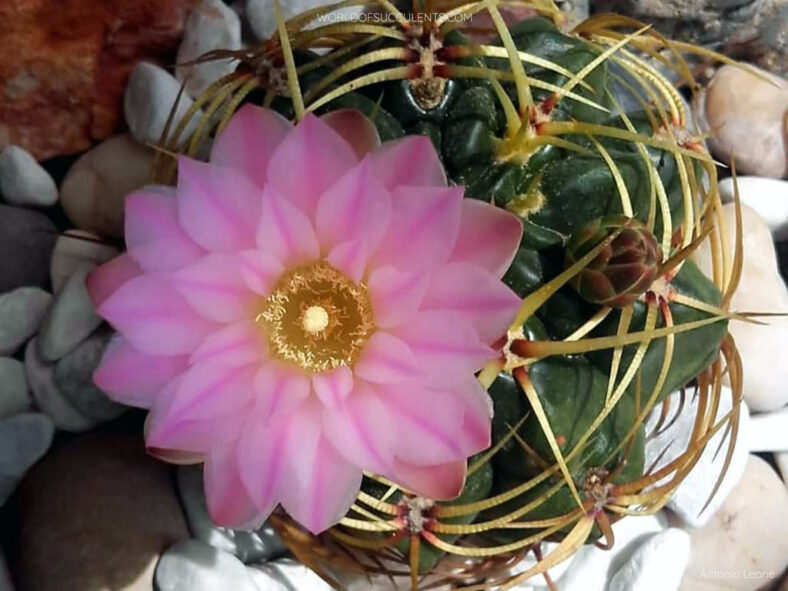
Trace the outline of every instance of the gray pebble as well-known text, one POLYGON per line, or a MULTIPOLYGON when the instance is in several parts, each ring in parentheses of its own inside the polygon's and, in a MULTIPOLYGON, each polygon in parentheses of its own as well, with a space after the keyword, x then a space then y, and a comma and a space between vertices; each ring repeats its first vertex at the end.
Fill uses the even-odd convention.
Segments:
POLYGON ((86 338, 101 324, 102 320, 98 315, 87 291, 86 278, 91 269, 85 268, 78 268, 68 279, 60 292, 57 296, 42 324, 39 336, 39 353, 44 360, 51 362, 57 361, 71 351, 86 338))
POLYGON ((15 489, 28 469, 45 454, 51 445, 54 433, 54 426, 49 417, 40 413, 24 413, 0 420, 0 506, 2 506, 15 489))
POLYGON ((36 286, 45 287, 49 279, 49 263, 58 233, 54 224, 42 213, 27 209, 0 204, 0 279, 0 294, 24 286, 36 286))
MULTIPOLYGON (((178 101, 177 111, 173 119, 174 123, 170 128, 171 134, 194 101, 184 92, 179 96, 181 85, 172 75, 162 68, 149 62, 138 62, 132 71, 127 84, 124 97, 124 114, 131 134, 139 143, 157 145, 168 120, 173 105, 178 101)), ((185 138, 195 129, 200 113, 197 113, 180 137, 185 138)))
POLYGON ((58 198, 58 192, 55 182, 46 170, 25 150, 17 146, 8 146, 0 152, 0 192, 6 201, 12 205, 39 207, 48 207, 54 205, 58 198))
POLYGON ((71 432, 80 432, 85 431, 95 426, 95 422, 77 411, 58 389, 54 381, 54 364, 47 363, 38 356, 37 338, 29 342, 25 351, 25 369, 34 400, 39 408, 51 418, 58 429, 71 432))
POLYGON ((155 572, 154 583, 158 591, 216 591, 221 590, 244 591, 260 591, 249 574, 245 565, 233 555, 196 540, 180 541, 168 549, 159 561, 155 572))
POLYGON ((9 416, 23 412, 28 409, 32 403, 32 399, 30 395, 25 371, 24 364, 17 360, 10 358, 0 357, 0 417, 9 416))
POLYGON ((70 403, 82 414, 101 422, 112 420, 124 412, 128 408, 109 399, 106 394, 93 383, 92 375, 101 359, 106 345, 112 334, 110 330, 99 329, 75 349, 57 362, 54 372, 54 381, 57 388, 70 403))
POLYGON ((52 295, 37 287, 21 287, 10 292, 0 295, 0 355, 12 355, 26 342, 36 334, 52 301, 52 295))
POLYGON ((190 530, 195 537, 209 545, 233 554, 245 563, 269 561, 284 556, 288 550, 271 526, 266 523, 261 529, 253 532, 214 526, 208 513, 203 484, 203 470, 201 466, 193 465, 191 466, 180 466, 177 473, 178 487, 190 530))

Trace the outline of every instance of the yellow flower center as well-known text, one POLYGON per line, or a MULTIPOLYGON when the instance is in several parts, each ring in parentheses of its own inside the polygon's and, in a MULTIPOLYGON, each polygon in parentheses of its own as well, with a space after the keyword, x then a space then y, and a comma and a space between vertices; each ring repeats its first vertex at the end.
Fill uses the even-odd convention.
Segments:
POLYGON ((354 282, 324 260, 316 263, 290 270, 279 279, 265 302, 263 310, 257 317, 267 335, 272 357, 312 372, 328 371, 342 365, 352 366, 375 328, 373 318, 371 302, 365 285, 354 282))

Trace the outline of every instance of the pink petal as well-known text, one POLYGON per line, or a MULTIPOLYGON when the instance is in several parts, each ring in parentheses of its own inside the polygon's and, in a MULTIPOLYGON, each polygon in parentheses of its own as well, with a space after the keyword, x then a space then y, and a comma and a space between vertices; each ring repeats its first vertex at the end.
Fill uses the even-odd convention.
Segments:
POLYGON ((365 158, 336 182, 320 197, 317 207, 315 226, 318 238, 324 252, 352 238, 362 238, 372 252, 378 246, 390 223, 392 206, 388 191, 372 176, 372 168, 369 158, 365 158))
POLYGON ((371 120, 355 109, 342 109, 330 112, 320 117, 321 120, 332 128, 345 140, 350 144, 359 159, 380 147, 380 139, 377 129, 371 120))
POLYGON ((145 422, 145 438, 149 453, 170 462, 179 457, 186 461, 195 454, 205 454, 218 445, 227 444, 236 440, 245 427, 251 406, 232 414, 200 419, 193 419, 173 411, 173 406, 177 404, 182 378, 177 378, 165 388, 157 399, 145 422), (176 452, 174 459, 172 452, 176 452))
POLYGON ((281 480, 280 502, 290 515, 311 532, 317 534, 334 525, 342 519, 354 502, 361 485, 362 471, 340 455, 321 431, 321 410, 319 404, 309 403, 293 415, 289 426, 287 444, 287 477, 281 480))
POLYGON ((267 164, 275 150, 287 135, 292 132, 293 126, 289 121, 273 110, 263 108, 247 103, 234 114, 223 131, 218 135, 213 144, 210 159, 211 163, 237 169, 257 185, 261 187, 265 185, 267 164))
POLYGON ((474 449, 468 443, 463 431, 464 407, 449 391, 431 390, 412 384, 390 386, 378 386, 377 391, 386 410, 384 414, 390 421, 395 434, 394 443, 394 453, 400 459, 408 463, 419 465, 429 465, 464 460, 478 449, 474 449))
POLYGON ((480 266, 499 278, 503 277, 510 265, 518 249, 522 234, 522 224, 516 216, 490 204, 474 199, 466 199, 463 203, 462 219, 457 241, 449 258, 450 261, 472 263, 480 266))
POLYGON ((280 491, 283 487, 283 482, 287 475, 285 470, 289 459, 286 454, 287 440, 287 432, 290 425, 291 414, 284 414, 269 418, 267 412, 256 406, 238 443, 238 462, 241 479, 261 517, 267 518, 279 502, 280 491))
POLYGON ((188 236, 181 227, 178 218, 178 206, 174 190, 169 187, 148 187, 126 196, 125 207, 125 238, 129 253, 146 271, 168 271, 176 269, 193 262, 205 254, 205 251, 188 236))
POLYGON ((347 171, 357 163, 358 159, 349 143, 328 125, 312 114, 308 114, 298 124, 292 132, 287 135, 272 155, 267 167, 268 180, 275 185, 284 196, 309 216, 313 216, 319 196, 332 185, 347 171))
POLYGON ((326 407, 332 407, 341 405, 353 388, 354 383, 352 370, 346 366, 340 366, 332 370, 320 373, 313 374, 312 379, 312 386, 317 396, 326 407))
POLYGON ((142 274, 142 270, 136 262, 127 254, 122 254, 114 259, 92 270, 86 280, 86 287, 95 306, 99 306, 123 285, 133 278, 142 274))
POLYGON ((400 339, 386 332, 378 331, 370 337, 354 367, 355 374, 372 383, 398 383, 415 378, 420 375, 420 366, 409 346, 400 339))
POLYGON ((205 454, 198 452, 191 452, 176 450, 172 450, 161 448, 146 446, 146 452, 152 457, 164 462, 177 465, 189 465, 200 464, 205 461, 205 454))
POLYGON ((262 526, 264 519, 253 502, 241 479, 238 463, 237 441, 231 444, 217 447, 213 449, 205 456, 204 483, 206 502, 211 519, 217 526, 253 530, 262 526))
POLYGON ((368 252, 364 239, 357 239, 340 244, 332 249, 326 258, 331 265, 356 283, 360 283, 365 274, 368 260, 368 252))
POLYGON ((224 366, 207 363, 201 363, 193 366, 183 373, 167 411, 168 419, 173 422, 207 420, 234 415, 251 405, 255 399, 254 382, 257 371, 256 366, 236 367, 224 366))
POLYGON ((257 245, 261 250, 270 254, 286 266, 309 262, 317 259, 320 254, 319 244, 313 227, 308 217, 279 192, 275 187, 268 185, 265 190, 263 202, 263 212, 257 232, 257 245))
POLYGON ((452 389, 451 393, 455 400, 464 407, 464 415, 462 432, 467 445, 473 450, 469 455, 485 449, 491 445, 491 421, 493 414, 492 400, 487 392, 476 378, 471 378, 466 383, 452 389))
POLYGON ((349 461, 362 469, 379 473, 386 473, 391 471, 394 457, 392 451, 395 446, 394 432, 392 428, 389 412, 372 389, 362 382, 358 382, 351 395, 346 398, 344 404, 324 410, 322 422, 325 435, 337 451, 349 461))
POLYGON ((447 183, 446 173, 431 140, 425 136, 414 135, 384 143, 381 148, 372 154, 374 177, 384 184, 388 189, 393 190, 399 186, 440 187, 445 187, 447 183))
POLYGON ((178 160, 178 179, 177 192, 180 224, 193 240, 206 249, 213 252, 229 252, 254 247, 255 228, 260 217, 262 190, 235 169, 200 162, 181 156, 178 160))
POLYGON ((460 187, 445 188, 399 187, 392 192, 393 213, 389 229, 373 258, 376 266, 392 265, 402 270, 415 271, 430 268, 447 260, 456 240, 460 225, 464 189, 460 187))
POLYGON ((489 273, 474 264, 460 263, 452 263, 441 267, 432 274, 430 285, 421 306, 422 310, 431 309, 457 311, 463 320, 475 328, 481 340, 486 343, 492 343, 505 334, 521 305, 522 301, 511 289, 489 273))
POLYGON ((189 359, 190 364, 195 364, 204 362, 208 363, 238 367, 263 362, 268 358, 268 347, 267 342, 260 328, 254 321, 244 320, 227 326, 207 337, 189 359))
POLYGON ((102 360, 93 375, 94 382, 101 389, 109 394, 112 399, 127 405, 144 408, 150 408, 161 391, 168 383, 187 369, 187 356, 151 356, 138 352, 119 335, 115 335, 105 349, 102 360))
POLYGON ((308 399, 311 391, 309 377, 293 368, 277 363, 271 362, 264 365, 258 372, 255 379, 256 411, 263 417, 272 417, 282 414, 286 415, 292 413, 308 399))
POLYGON ((414 492, 419 495, 436 500, 449 500, 458 497, 464 487, 467 468, 465 461, 452 462, 433 466, 418 466, 399 461, 395 461, 394 473, 389 477, 395 482, 414 492))
POLYGON ((174 274, 172 281, 174 286, 184 297, 192 308, 201 315, 212 320, 225 323, 254 318, 255 310, 260 298, 248 288, 237 256, 212 254, 205 257, 174 274))
POLYGON ((371 273, 368 283, 368 290, 372 303, 376 325, 384 329, 395 327, 408 321, 413 318, 420 306, 428 284, 426 272, 415 273, 400 271, 391 266, 379 268, 371 273))
POLYGON ((239 253, 239 260, 242 276, 249 288, 259 295, 268 296, 276 282, 284 270, 284 268, 281 264, 273 255, 257 250, 250 250, 239 253))
POLYGON ((463 320, 458 313, 447 311, 421 311, 412 323, 392 331, 393 334, 405 342, 411 349, 428 385, 442 387, 462 383, 495 357, 495 352, 489 347, 480 342, 475 330, 463 320))
POLYGON ((164 277, 152 275, 142 275, 127 282, 98 307, 98 312, 123 335, 134 348, 144 353, 154 355, 177 355, 191 352, 210 334, 216 329, 216 325, 195 313, 164 277))

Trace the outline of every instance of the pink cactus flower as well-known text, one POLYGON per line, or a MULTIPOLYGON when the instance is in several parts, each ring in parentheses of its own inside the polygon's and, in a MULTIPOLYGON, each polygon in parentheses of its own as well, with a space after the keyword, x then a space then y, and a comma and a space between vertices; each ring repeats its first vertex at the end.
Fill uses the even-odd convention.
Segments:
POLYGON ((237 528, 258 527, 278 504, 313 533, 335 525, 354 503, 364 471, 379 474, 420 495, 446 500, 459 494, 464 484, 467 457, 490 445, 490 403, 474 374, 497 353, 490 346, 506 332, 520 301, 500 280, 518 247, 522 227, 516 217, 480 201, 464 200, 462 187, 450 187, 433 145, 423 136, 408 137, 381 145, 373 124, 356 111, 337 111, 321 118, 309 115, 295 126, 272 111, 244 105, 215 141, 209 163, 179 158, 177 187, 150 186, 126 197, 126 254, 92 272, 87 285, 100 313, 118 332, 94 376, 97 384, 119 402, 150 409, 145 435, 150 453, 172 462, 205 462, 205 488, 210 513, 216 524, 237 528))

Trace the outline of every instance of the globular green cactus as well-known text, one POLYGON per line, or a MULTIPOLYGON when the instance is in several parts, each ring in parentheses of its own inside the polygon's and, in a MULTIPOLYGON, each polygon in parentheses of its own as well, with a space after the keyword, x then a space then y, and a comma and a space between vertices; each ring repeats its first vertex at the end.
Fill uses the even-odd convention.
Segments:
POLYGON ((419 499, 370 473, 351 513, 328 536, 310 537, 282 515, 275 519, 281 534, 298 557, 335 585, 331 569, 356 568, 371 573, 404 574, 401 565, 408 565, 414 590, 426 571, 437 581, 450 570, 452 582, 469 581, 466 590, 504 588, 543 572, 591 540, 612 542, 611 520, 659 511, 696 461, 710 437, 722 428, 736 440, 737 413, 714 423, 724 373, 729 375, 735 406, 740 400, 741 364, 726 326, 729 320, 743 318, 727 311, 741 268, 741 241, 730 259, 717 227, 720 202, 714 163, 687 123, 683 99, 654 63, 671 69, 692 88, 696 87, 684 55, 725 58, 685 44, 675 44, 629 18, 600 14, 569 31, 561 26, 562 15, 550 1, 480 0, 348 0, 290 19, 268 42, 241 52, 215 52, 204 59, 239 59, 238 71, 215 83, 167 133, 155 170, 159 181, 171 179, 175 168, 170 153, 178 150, 191 119, 199 117, 183 148, 193 155, 244 101, 256 101, 297 119, 307 112, 355 107, 373 120, 383 141, 407 134, 427 134, 438 149, 451 181, 466 188, 466 197, 488 201, 519 215, 525 228, 521 246, 504 280, 524 301, 502 344, 501 356, 478 376, 489 391, 495 408, 492 448, 473 461, 466 491, 451 504, 419 499), (702 401, 693 437, 681 456, 656 472, 644 465, 644 421, 650 412, 668 413, 666 394, 690 386, 702 401), (525 572, 511 577, 496 571, 547 539, 560 541, 558 548, 525 572), (305 26, 317 17, 353 4, 384 12, 388 18, 305 26), (706 239, 714 252, 712 277, 705 277, 690 260, 693 250, 706 239), (507 26, 502 10, 527 5, 533 17, 507 26), (491 25, 480 31, 461 17, 484 14, 491 25))

